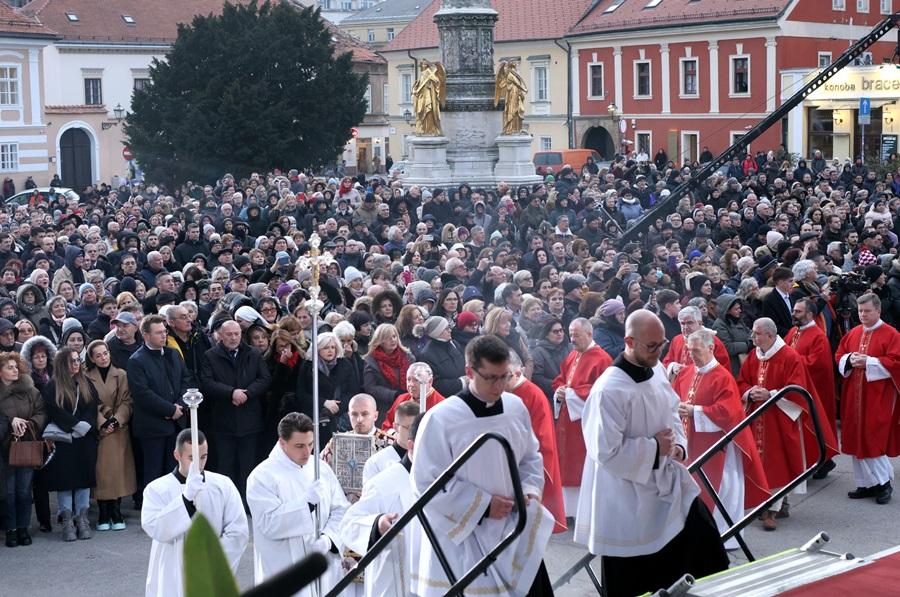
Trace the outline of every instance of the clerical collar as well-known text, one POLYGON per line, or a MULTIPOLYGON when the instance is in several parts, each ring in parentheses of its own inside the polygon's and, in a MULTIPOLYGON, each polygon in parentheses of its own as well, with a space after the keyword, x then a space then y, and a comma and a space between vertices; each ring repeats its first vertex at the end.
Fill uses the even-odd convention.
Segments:
POLYGON ((816 323, 814 319, 809 322, 805 324, 798 327, 799 330, 805 330, 816 325, 816 323))
POLYGON ((713 357, 711 361, 705 365, 696 369, 698 373, 703 374, 707 373, 712 370, 719 365, 718 361, 713 357))
POLYGON ((870 332, 875 330, 879 328, 884 323, 883 321, 879 319, 873 326, 869 327, 864 326, 864 328, 863 328, 865 332, 870 332))
MULTIPOLYGON (((181 474, 178 466, 176 466, 172 472, 172 473, 181 485, 186 483, 186 477, 181 474)), ((205 481, 205 470, 200 473, 205 481)))
POLYGON ((641 383, 650 379, 653 377, 653 369, 640 366, 630 362, 625 357, 623 352, 613 361, 613 365, 621 369, 636 383, 641 383))
POLYGON ((411 472, 411 469, 412 463, 410 459, 408 454, 405 454, 402 458, 400 462, 408 472, 411 472))
POLYGON ((765 361, 775 356, 779 350, 785 346, 785 342, 780 336, 776 336, 774 343, 767 351, 762 351, 758 346, 756 349, 757 358, 761 361, 765 361))
POLYGON ((460 392, 458 395, 472 411, 476 418, 488 417, 498 415, 503 413, 503 406, 502 397, 492 404, 489 404, 474 395, 469 387, 460 392))
POLYGON ((407 449, 406 449, 402 447, 396 442, 391 445, 391 446, 396 452, 400 458, 401 460, 405 457, 407 453, 407 449))

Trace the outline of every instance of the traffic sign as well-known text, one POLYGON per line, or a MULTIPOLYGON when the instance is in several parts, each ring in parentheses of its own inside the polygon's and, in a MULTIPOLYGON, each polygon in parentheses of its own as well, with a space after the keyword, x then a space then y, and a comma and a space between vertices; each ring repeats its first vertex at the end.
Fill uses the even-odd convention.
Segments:
POLYGON ((859 116, 858 120, 860 125, 869 125, 871 121, 871 99, 868 97, 861 97, 859 105, 859 116))
POLYGON ((127 161, 131 161, 134 157, 129 147, 128 146, 124 146, 122 151, 122 155, 123 159, 127 161))
POLYGON ((356 127, 351 127, 351 136, 354 138, 358 138, 359 134, 359 129, 356 127))

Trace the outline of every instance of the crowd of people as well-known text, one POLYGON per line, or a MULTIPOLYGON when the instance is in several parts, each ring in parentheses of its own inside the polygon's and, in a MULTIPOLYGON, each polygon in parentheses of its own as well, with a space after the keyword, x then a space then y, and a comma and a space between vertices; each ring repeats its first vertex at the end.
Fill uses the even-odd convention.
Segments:
MULTIPOLYGON (((180 464, 176 439, 188 420, 183 396, 190 387, 203 392, 199 426, 210 439, 207 468, 232 480, 247 508, 247 479, 283 437, 278 426, 288 413, 319 414, 319 446, 354 427, 350 399, 364 392, 374 398, 375 426, 391 428, 398 397, 416 398, 408 374, 418 363, 429 366, 435 394, 443 398, 468 392, 467 346, 486 334, 501 339, 522 378, 535 385, 551 412, 562 487, 559 527, 575 516, 586 455, 581 414, 595 381, 630 348, 625 318, 641 310, 658 315, 666 338, 658 353, 671 384, 692 368, 692 335, 713 329, 712 353, 752 404, 785 380, 766 380, 766 362, 786 341, 815 373, 800 380, 816 395, 828 435, 829 459, 836 453, 837 405, 867 394, 848 371, 866 366, 867 345, 852 339, 856 324, 900 323, 900 240, 900 172, 879 176, 862 162, 828 162, 819 155, 792 164, 781 150, 739 157, 680 199, 667 216, 646 224, 642 215, 694 175, 699 164, 675 164, 661 151, 653 160, 617 158, 607 168, 590 162, 579 173, 567 166, 530 186, 424 188, 382 178, 318 178, 293 170, 170 188, 154 184, 88 187, 77 200, 35 189, 28 202, 0 212, 0 433, 3 443, 6 546, 29 546, 32 505, 44 533, 60 524, 64 540, 89 539, 92 531, 125 529, 121 499, 131 497, 140 508, 142 490, 180 464), (316 318, 309 308, 312 274, 297 261, 308 254, 313 233, 331 258, 321 277, 323 309, 316 318), (11 443, 55 438, 47 465, 37 470, 6 463, 11 443), (791 341, 812 325, 822 334, 812 357, 791 341), (317 325, 319 368, 313 368, 311 340, 317 325), (634 225, 647 226, 632 241, 621 236, 634 225), (58 510, 50 513, 49 491, 57 492, 58 510), (313 377, 318 378, 319 404, 313 399, 313 377), (92 530, 91 499, 98 504, 92 530)), ((890 500, 890 466, 881 463, 859 469, 859 496, 890 500)), ((778 482, 800 465, 757 438, 764 470, 779 469, 778 482)), ((860 459, 894 455, 893 437, 876 440, 857 428, 860 459)), ((788 512, 785 506, 763 518, 768 530, 788 512)), ((888 379, 893 365, 885 361, 872 379, 888 379)), ((784 430, 801 443, 808 434, 802 426, 784 430)), ((894 417, 892 405, 880 415, 894 417)))

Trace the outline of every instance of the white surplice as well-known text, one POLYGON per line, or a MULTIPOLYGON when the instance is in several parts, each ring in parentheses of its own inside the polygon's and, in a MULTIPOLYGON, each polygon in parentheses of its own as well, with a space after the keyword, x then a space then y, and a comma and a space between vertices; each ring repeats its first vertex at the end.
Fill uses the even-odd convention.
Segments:
MULTIPOLYGON (((417 496, 422 494, 479 435, 492 431, 497 432, 509 441, 517 462, 523 493, 540 496, 544 484, 543 462, 527 408, 518 397, 504 392, 498 403, 484 408, 480 416, 460 397, 452 396, 428 411, 421 423, 415 449, 412 474, 417 496)), ((490 440, 481 449, 432 500, 425 511, 457 580, 516 527, 518 512, 514 511, 503 520, 485 518, 492 495, 513 497, 513 489, 502 447, 490 440)), ((484 574, 479 575, 466 589, 466 595, 525 595, 535 578, 554 525, 553 515, 536 500, 526 508, 527 525, 524 531, 484 574)), ((423 597, 443 596, 451 586, 429 542, 422 540, 418 568, 413 572, 414 592, 423 597)))
MULTIPOLYGON (((395 462, 369 480, 364 486, 360 500, 350 506, 344 516, 341 526, 341 537, 347 547, 359 554, 365 554, 368 550, 374 527, 381 514, 403 515, 415 501, 414 491, 409 472, 401 462, 395 462)), ((418 521, 414 519, 364 571, 365 596, 370 597, 407 597, 413 595, 411 588, 411 571, 418 559, 418 521)))
POLYGON ((392 444, 371 455, 365 462, 363 470, 363 483, 367 483, 380 472, 401 461, 401 456, 392 444))
MULTIPOLYGON (((251 511, 254 533, 254 564, 255 582, 258 584, 314 552, 315 524, 308 500, 309 491, 314 482, 314 465, 312 461, 302 467, 292 462, 277 443, 267 459, 260 463, 247 478, 247 501, 251 511)), ((320 462, 320 476, 327 488, 327 495, 323 496, 316 508, 321 516, 321 532, 329 537, 340 554, 343 549, 339 529, 341 520, 349 504, 331 468, 324 462, 320 462)), ((323 594, 337 583, 342 576, 340 556, 330 552, 325 554, 330 566, 321 579, 323 594)), ((301 597, 318 597, 314 583, 295 594, 301 597)))
POLYGON ((692 502, 698 497, 700 490, 683 464, 664 454, 659 456, 657 469, 653 466, 657 458, 657 443, 653 435, 666 429, 675 431, 675 444, 686 448, 687 442, 677 410, 679 399, 669 382, 662 364, 656 364, 649 379, 638 384, 619 366, 610 366, 595 383, 586 402, 582 423, 587 453, 574 535, 574 541, 587 546, 592 555, 627 557, 657 553, 683 529, 692 502))
MULTIPOLYGON (((182 573, 184 539, 192 521, 183 497, 184 484, 173 472, 151 482, 144 490, 141 517, 142 529, 153 539, 145 591, 146 597, 180 597, 185 592, 182 573)), ((249 529, 241 498, 235 485, 228 477, 209 471, 204 471, 205 488, 192 502, 198 513, 202 513, 218 536, 233 572, 237 569, 240 559, 249 541, 249 529)))

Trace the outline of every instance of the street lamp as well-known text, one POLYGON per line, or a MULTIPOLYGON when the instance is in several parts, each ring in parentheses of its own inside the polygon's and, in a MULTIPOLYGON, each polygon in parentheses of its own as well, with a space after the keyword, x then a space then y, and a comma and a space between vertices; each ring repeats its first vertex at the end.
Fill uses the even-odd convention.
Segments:
POLYGON ((411 124, 412 115, 411 111, 408 109, 406 109, 403 114, 404 119, 407 125, 411 124))
POLYGON ((113 110, 115 122, 101 122, 101 130, 107 130, 114 126, 118 126, 118 124, 124 120, 125 114, 125 110, 119 102, 113 110))

